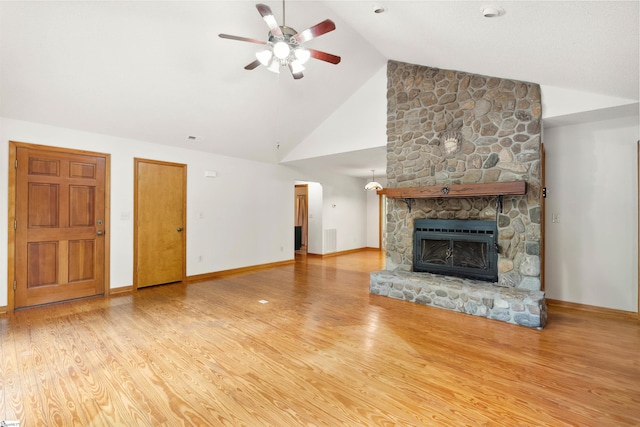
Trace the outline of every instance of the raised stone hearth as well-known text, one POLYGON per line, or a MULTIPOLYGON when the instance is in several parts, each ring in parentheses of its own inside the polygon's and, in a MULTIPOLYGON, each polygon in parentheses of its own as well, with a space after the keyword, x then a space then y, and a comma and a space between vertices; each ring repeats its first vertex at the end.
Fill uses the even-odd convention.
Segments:
POLYGON ((370 293, 473 315, 539 329, 545 327, 547 314, 543 291, 521 289, 497 286, 481 281, 457 278, 426 273, 416 273, 399 270, 393 271, 383 270, 370 273, 370 293))

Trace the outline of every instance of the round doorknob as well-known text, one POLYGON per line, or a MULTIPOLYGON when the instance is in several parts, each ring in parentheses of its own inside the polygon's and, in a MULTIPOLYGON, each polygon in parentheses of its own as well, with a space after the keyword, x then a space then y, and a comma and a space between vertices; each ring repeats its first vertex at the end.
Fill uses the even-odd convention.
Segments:
POLYGON ((96 232, 98 236, 104 235, 103 234, 103 230, 97 230, 97 232, 96 232))
POLYGON ((178 232, 182 232, 183 230, 183 228, 182 227, 178 227, 177 230, 178 232))

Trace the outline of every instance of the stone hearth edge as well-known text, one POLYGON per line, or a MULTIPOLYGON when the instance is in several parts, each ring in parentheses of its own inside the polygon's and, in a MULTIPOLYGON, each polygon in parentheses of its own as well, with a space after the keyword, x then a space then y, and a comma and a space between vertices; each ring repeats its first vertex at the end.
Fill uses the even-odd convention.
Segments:
POLYGON ((541 329, 545 327, 547 316, 544 291, 499 286, 480 281, 420 272, 420 273, 401 270, 382 270, 370 272, 370 293, 406 301, 450 310, 528 327, 541 329))

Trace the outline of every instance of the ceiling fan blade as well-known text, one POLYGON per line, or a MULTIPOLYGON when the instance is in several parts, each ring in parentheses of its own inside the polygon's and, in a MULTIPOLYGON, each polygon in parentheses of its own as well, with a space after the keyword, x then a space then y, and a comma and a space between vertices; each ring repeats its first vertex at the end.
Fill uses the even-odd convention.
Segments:
POLYGON ((299 79, 303 78, 303 76, 302 72, 296 73, 294 73, 293 69, 291 64, 290 63, 288 67, 294 79, 299 79))
POLYGON ((328 19, 300 32, 292 37, 300 44, 334 30, 336 29, 334 22, 328 19))
POLYGON ((219 37, 222 38, 240 41, 255 43, 260 44, 267 44, 267 42, 265 41, 256 39, 237 36, 230 35, 226 34, 219 34, 219 37))
POLYGON ((341 57, 335 55, 320 51, 312 49, 306 49, 310 52, 310 56, 313 58, 334 64, 336 64, 340 63, 341 59, 341 57))
POLYGON ((262 17, 269 27, 272 34, 277 37, 283 37, 283 34, 278 24, 276 19, 271 10, 270 7, 264 4, 257 4, 256 7, 262 17))
POLYGON ((248 70, 252 70, 258 67, 262 63, 258 60, 256 60, 252 62, 244 67, 244 69, 248 70))

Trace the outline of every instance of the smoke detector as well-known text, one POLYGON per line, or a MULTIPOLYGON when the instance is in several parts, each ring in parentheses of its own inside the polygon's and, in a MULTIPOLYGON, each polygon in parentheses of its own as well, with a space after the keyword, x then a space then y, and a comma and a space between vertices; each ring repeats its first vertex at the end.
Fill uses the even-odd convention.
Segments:
POLYGON ((504 9, 494 6, 487 6, 482 8, 482 13, 485 18, 492 18, 502 16, 504 13, 504 9))

